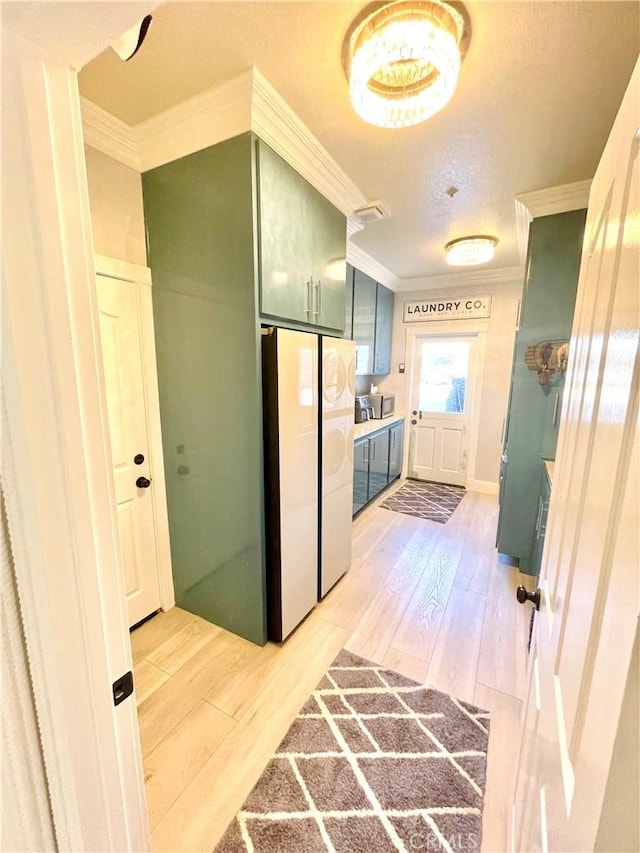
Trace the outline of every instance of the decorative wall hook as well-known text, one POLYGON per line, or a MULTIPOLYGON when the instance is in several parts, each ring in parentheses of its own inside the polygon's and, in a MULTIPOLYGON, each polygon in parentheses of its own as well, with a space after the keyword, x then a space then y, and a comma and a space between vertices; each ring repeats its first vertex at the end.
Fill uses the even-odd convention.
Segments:
POLYGON ((568 358, 568 341, 544 341, 528 347, 525 353, 524 360, 529 370, 537 372, 539 384, 544 386, 549 384, 552 379, 563 375, 566 369, 568 358))

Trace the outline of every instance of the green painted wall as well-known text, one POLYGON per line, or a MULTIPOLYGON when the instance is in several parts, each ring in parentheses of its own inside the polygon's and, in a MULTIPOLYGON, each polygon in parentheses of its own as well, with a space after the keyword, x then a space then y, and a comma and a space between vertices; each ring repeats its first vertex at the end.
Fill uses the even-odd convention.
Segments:
POLYGON ((143 189, 149 260, 153 278, 153 298, 160 401, 171 546, 176 602, 186 609, 260 644, 266 639, 262 464, 261 364, 257 304, 253 135, 246 134, 144 173, 143 189))

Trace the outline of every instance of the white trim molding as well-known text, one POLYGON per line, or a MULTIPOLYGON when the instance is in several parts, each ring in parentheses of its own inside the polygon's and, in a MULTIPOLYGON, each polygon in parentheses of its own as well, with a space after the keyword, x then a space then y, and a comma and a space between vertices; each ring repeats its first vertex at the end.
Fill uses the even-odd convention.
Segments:
POLYGON ((525 267, 528 248, 529 230, 530 224, 532 220, 532 216, 523 202, 517 198, 514 200, 516 220, 516 233, 520 260, 523 267, 525 267))
POLYGON ((367 253, 349 240, 347 242, 347 261, 354 267, 370 276, 393 291, 398 291, 400 280, 389 270, 367 253))
MULTIPOLYGON (((257 68, 251 68, 233 79, 194 96, 135 126, 130 126, 86 99, 82 98, 82 115, 86 144, 139 171, 143 172, 248 131, 254 131, 321 193, 348 217, 369 201, 266 79, 257 68)), ((357 226, 350 224, 352 234, 357 226)))
POLYGON ((533 218, 587 208, 591 183, 591 179, 515 195, 516 201, 524 205, 529 214, 533 218))
POLYGON ((507 267, 500 269, 494 269, 472 270, 441 275, 397 280, 396 290, 400 292, 408 292, 444 289, 444 288, 483 285, 492 285, 522 283, 524 279, 524 267, 507 267))
POLYGON ((491 495, 498 495, 499 491, 499 486, 497 482, 488 481, 469 478, 466 485, 467 492, 468 491, 491 495))
POLYGON ((113 258, 96 253, 94 257, 95 269, 96 273, 116 279, 150 285, 152 284, 151 271, 148 267, 113 258))
POLYGON ((135 129, 82 96, 80 98, 83 134, 85 144, 115 159, 121 163, 141 172, 138 140, 135 129))
MULTIPOLYGON (((55 61, 3 24, 3 50, 7 60, 2 79, 3 111, 2 204, 6 231, 3 243, 3 389, 6 408, 2 451, 11 483, 6 492, 7 521, 12 539, 16 582, 21 604, 57 850, 148 850, 149 839, 138 721, 133 697, 114 708, 111 683, 132 668, 130 641, 126 623, 124 579, 120 569, 112 476, 107 464, 108 444, 105 394, 101 374, 90 212, 76 71, 59 57, 73 54, 62 34, 75 28, 52 30, 44 25, 54 13, 43 4, 38 14, 43 34, 51 32, 55 61)), ((84 33, 83 22, 94 22, 95 12, 76 3, 77 32, 84 33)), ((112 25, 118 9, 107 14, 100 26, 112 25)), ((120 12, 136 19, 127 3, 120 12)))

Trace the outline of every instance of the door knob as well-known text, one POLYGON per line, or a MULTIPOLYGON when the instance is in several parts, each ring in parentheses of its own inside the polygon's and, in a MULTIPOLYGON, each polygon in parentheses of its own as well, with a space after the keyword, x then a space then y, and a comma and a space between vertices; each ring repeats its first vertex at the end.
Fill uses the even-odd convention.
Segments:
POLYGON ((139 488, 143 488, 145 489, 150 487, 151 481, 150 479, 143 476, 141 476, 136 479, 136 486, 139 488))
POLYGON ((524 604, 528 601, 531 601, 534 605, 536 610, 539 610, 541 597, 539 588, 536 588, 534 592, 528 592, 524 585, 518 585, 516 592, 516 597, 519 603, 524 604))
POLYGON ((411 422, 412 425, 416 425, 417 424, 417 420, 416 419, 412 419, 411 422))

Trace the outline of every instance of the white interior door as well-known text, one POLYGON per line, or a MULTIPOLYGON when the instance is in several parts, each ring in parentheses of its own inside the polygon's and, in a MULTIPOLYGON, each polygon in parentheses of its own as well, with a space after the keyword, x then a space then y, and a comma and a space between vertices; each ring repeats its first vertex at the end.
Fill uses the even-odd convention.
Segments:
POLYGON ((515 800, 515 849, 521 851, 581 851, 594 850, 638 619, 638 529, 640 485, 638 481, 639 314, 638 284, 640 277, 638 220, 640 176, 638 167, 640 82, 637 67, 596 174, 591 191, 558 448, 540 584, 541 604, 536 620, 530 664, 530 678, 515 800))
POLYGON ((128 619, 130 627, 161 607, 158 553, 155 531, 152 492, 154 485, 152 476, 144 388, 143 357, 138 292, 139 284, 97 274, 97 286, 110 437, 121 555, 125 578, 128 619))
POLYGON ((473 392, 476 364, 476 336, 438 336, 426 335, 416 338, 410 428, 409 476, 418 479, 464 486, 468 480, 469 432, 473 407, 473 392))

